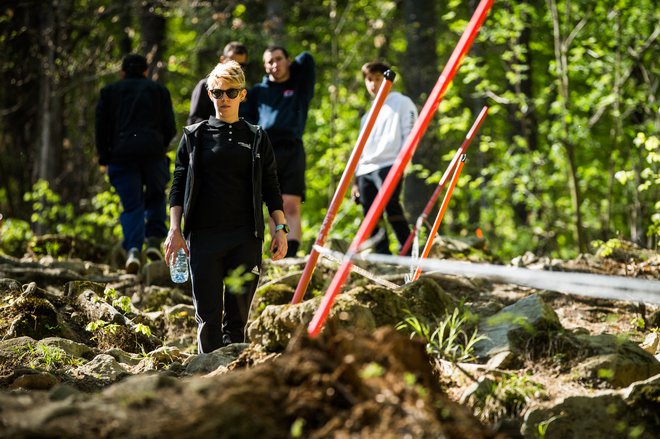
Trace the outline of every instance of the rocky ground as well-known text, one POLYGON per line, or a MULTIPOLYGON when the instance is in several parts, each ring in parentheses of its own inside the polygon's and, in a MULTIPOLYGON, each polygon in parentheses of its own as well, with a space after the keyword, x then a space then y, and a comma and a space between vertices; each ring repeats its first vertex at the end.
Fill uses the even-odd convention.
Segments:
MULTIPOLYGON (((322 335, 310 340, 305 331, 337 266, 322 258, 305 300, 297 305, 289 305, 305 260, 264 264, 264 274, 252 308, 248 333, 251 343, 229 345, 209 354, 197 355, 194 340, 196 323, 188 284, 175 289, 162 262, 149 264, 135 277, 105 264, 73 259, 57 259, 32 253, 20 259, 0 255, 0 438, 66 437, 133 438, 169 437, 278 438, 372 438, 656 438, 660 427, 660 311, 657 306, 576 296, 477 279, 426 273, 416 282, 404 285, 405 268, 362 265, 371 274, 353 273, 335 303, 322 335), (368 277, 382 278, 401 287, 388 288, 368 277)), ((660 280, 660 255, 619 242, 570 261, 548 260, 527 253, 508 264, 539 270, 583 272, 660 280)), ((437 242, 431 257, 496 262, 482 243, 444 239, 437 242)))

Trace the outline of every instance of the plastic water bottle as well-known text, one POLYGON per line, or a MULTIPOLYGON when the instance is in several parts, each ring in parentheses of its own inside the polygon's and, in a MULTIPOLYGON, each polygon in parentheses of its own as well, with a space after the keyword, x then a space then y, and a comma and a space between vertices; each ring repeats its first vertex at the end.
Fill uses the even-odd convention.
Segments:
POLYGON ((184 250, 180 248, 175 255, 172 256, 172 260, 170 264, 170 268, 171 280, 175 283, 183 283, 187 281, 189 276, 187 258, 184 250))

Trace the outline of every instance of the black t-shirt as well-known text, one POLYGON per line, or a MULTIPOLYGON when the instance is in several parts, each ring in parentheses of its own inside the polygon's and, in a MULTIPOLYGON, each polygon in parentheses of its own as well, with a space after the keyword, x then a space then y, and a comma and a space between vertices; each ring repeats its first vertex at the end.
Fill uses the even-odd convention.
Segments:
POLYGON ((252 146, 254 135, 243 120, 230 124, 211 116, 207 128, 200 135, 199 185, 196 214, 191 225, 191 230, 206 228, 217 228, 223 230, 254 229, 254 215, 252 181, 252 146))

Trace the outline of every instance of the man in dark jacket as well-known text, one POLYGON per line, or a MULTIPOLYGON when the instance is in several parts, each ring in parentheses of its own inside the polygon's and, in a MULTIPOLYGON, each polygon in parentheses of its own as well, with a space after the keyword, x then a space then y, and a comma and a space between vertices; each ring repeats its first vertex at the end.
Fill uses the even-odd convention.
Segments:
POLYGON ((96 110, 96 145, 102 170, 107 167, 108 178, 120 197, 123 209, 120 220, 124 237, 123 246, 127 253, 126 270, 130 273, 137 273, 141 263, 141 251, 146 239, 147 245, 146 257, 153 260, 161 258, 160 243, 167 233, 165 189, 170 177, 169 162, 166 153, 170 142, 176 133, 173 109, 169 92, 164 86, 146 78, 147 66, 146 58, 140 55, 132 54, 125 57, 122 63, 121 80, 102 88, 96 110))

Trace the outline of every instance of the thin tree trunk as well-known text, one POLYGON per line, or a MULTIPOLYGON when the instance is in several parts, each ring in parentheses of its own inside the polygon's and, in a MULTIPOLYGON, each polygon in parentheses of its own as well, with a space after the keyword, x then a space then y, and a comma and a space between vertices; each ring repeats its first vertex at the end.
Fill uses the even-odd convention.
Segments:
MULTIPOLYGON (((42 21, 41 34, 43 39, 41 43, 43 60, 40 76, 39 107, 40 111, 39 124, 39 149, 35 169, 34 180, 45 180, 53 190, 57 191, 58 187, 56 179, 60 173, 61 167, 62 126, 63 124, 61 98, 57 93, 59 84, 58 80, 55 47, 61 47, 59 39, 60 32, 59 28, 61 13, 60 8, 44 8, 42 12, 42 21)), ((38 223, 35 227, 35 233, 40 234, 45 232, 38 223)))
MULTIPOLYGON (((570 96, 569 89, 568 64, 567 56, 568 46, 579 30, 587 21, 583 18, 573 30, 569 36, 563 39, 560 27, 559 16, 556 0, 547 0, 548 5, 551 13, 553 28, 555 60, 557 69, 559 95, 562 111, 560 115, 561 135, 561 142, 565 149, 568 163, 569 188, 571 195, 574 218, 574 232, 579 252, 586 252, 586 244, 583 229, 581 210, 581 198, 575 153, 575 146, 570 139, 570 130, 565 117, 570 112, 569 103, 570 96)), ((570 2, 567 1, 566 10, 569 17, 570 2)))
MULTIPOLYGON (((402 67, 406 93, 420 110, 438 78, 438 58, 436 52, 436 30, 438 26, 436 1, 431 0, 404 0, 403 5, 407 44, 405 60, 402 67)), ((433 192, 434 187, 428 184, 421 178, 413 174, 406 175, 404 190, 404 206, 409 215, 409 220, 413 221, 421 213, 433 192)), ((438 170, 440 155, 438 146, 434 145, 433 126, 433 121, 427 130, 427 134, 423 137, 412 160, 413 164, 420 164, 427 169, 434 171, 438 170)))
POLYGON ((132 0, 121 0, 121 7, 119 17, 119 21, 121 26, 122 32, 120 42, 119 44, 122 57, 130 53, 132 49, 132 41, 129 30, 132 22, 133 2, 132 0))
POLYGON ((164 52, 163 42, 165 38, 166 22, 159 10, 165 6, 159 1, 154 1, 150 2, 146 2, 142 10, 140 17, 140 24, 142 32, 142 40, 140 46, 140 52, 145 53, 149 66, 147 76, 155 81, 162 80, 161 73, 163 69, 162 56, 164 52))
POLYGON ((612 202, 613 188, 615 180, 616 165, 622 132, 620 106, 620 102, 621 95, 620 91, 621 77, 621 49, 620 18, 617 13, 616 20, 616 36, 617 40, 614 69, 614 82, 613 89, 614 101, 611 112, 612 120, 610 134, 612 141, 612 153, 609 157, 608 195, 604 201, 604 215, 601 236, 605 239, 609 238, 612 218, 612 202))
POLYGON ((266 31, 269 36, 271 41, 280 44, 284 34, 284 9, 282 0, 268 0, 266 4, 266 18, 265 27, 266 31))

